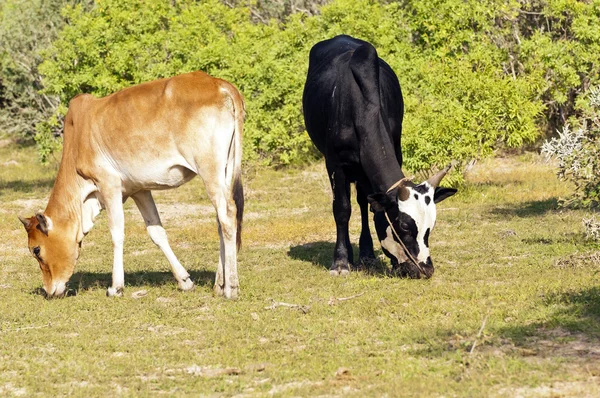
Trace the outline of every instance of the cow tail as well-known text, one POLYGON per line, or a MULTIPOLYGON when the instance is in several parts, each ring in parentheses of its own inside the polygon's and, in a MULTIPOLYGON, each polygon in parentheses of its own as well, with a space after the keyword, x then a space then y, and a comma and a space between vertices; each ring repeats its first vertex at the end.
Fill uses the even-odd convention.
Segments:
POLYGON ((237 89, 232 86, 227 91, 233 102, 234 122, 234 130, 227 168, 227 174, 233 172, 233 176, 228 175, 227 180, 233 182, 232 193, 237 210, 236 214, 237 237, 236 242, 238 251, 240 250, 242 242, 242 230, 244 206, 244 196, 242 180, 242 146, 243 124, 245 116, 245 104, 242 96, 237 89))
POLYGON ((363 97, 371 104, 379 106, 380 102, 379 83, 379 61, 376 49, 370 43, 366 43, 355 49, 353 54, 350 59, 349 64, 355 80, 358 85, 363 97))

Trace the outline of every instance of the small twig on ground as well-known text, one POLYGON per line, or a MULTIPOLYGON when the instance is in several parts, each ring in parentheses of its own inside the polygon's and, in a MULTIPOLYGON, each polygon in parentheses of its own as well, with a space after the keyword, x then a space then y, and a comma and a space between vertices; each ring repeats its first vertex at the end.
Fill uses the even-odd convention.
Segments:
POLYGON ((11 329, 3 329, 5 330, 0 329, 0 333, 3 332, 18 332, 24 330, 39 329, 49 327, 51 326, 51 322, 47 324, 38 326, 30 326, 17 328, 11 329))
POLYGON ((330 305, 334 305, 338 302, 350 300, 361 296, 364 295, 364 292, 361 293, 347 297, 339 298, 331 297, 328 303, 330 305))
POLYGON ((480 338, 483 331, 485 327, 489 314, 488 312, 484 318, 481 326, 470 350, 469 355, 472 355, 475 349, 477 342, 478 339, 480 338))
POLYGON ((310 306, 294 304, 287 303, 283 302, 279 302, 273 301, 273 303, 269 306, 264 308, 266 309, 270 309, 274 310, 278 307, 283 307, 299 309, 301 311, 306 314, 309 310, 310 306))

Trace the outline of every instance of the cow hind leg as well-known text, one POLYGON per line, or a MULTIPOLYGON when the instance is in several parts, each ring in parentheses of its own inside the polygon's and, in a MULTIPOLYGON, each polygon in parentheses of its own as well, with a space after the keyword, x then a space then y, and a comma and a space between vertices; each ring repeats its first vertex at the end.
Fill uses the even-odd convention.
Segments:
POLYGON ((359 267, 372 268, 376 263, 372 239, 369 227, 369 216, 367 195, 365 193, 358 183, 356 184, 357 192, 357 201, 360 207, 361 217, 361 232, 359 242, 359 258, 358 265, 359 267))
POLYGON ((162 251, 171 265, 171 269, 174 276, 178 283, 179 290, 188 291, 194 288, 194 284, 189 274, 181 264, 173 252, 169 244, 166 232, 163 227, 154 201, 152 196, 151 191, 141 191, 132 196, 143 218, 146 225, 147 231, 151 239, 162 251))
POLYGON ((346 275, 350 272, 350 268, 349 264, 353 263, 353 254, 349 236, 348 226, 351 214, 350 191, 350 183, 346 177, 344 171, 340 167, 333 170, 328 170, 333 192, 333 210, 336 227, 337 235, 333 262, 330 271, 330 275, 346 275))
POLYGON ((231 194, 228 189, 218 189, 211 194, 209 189, 209 194, 215 206, 217 213, 217 221, 220 240, 220 249, 219 264, 216 273, 214 291, 217 296, 224 296, 230 299, 236 299, 239 295, 239 282, 237 268, 237 214, 236 204, 231 194))

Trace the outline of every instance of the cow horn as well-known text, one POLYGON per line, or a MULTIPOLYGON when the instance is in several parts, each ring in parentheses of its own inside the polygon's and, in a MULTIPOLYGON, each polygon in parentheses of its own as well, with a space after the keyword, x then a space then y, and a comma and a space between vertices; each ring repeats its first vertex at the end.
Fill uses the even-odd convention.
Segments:
POLYGON ((404 177, 398 181, 391 186, 390 187, 386 192, 387 193, 391 192, 394 189, 400 186, 404 187, 407 182, 410 182, 411 179, 407 177, 404 177))
POLYGON ((386 192, 387 193, 391 192, 394 188, 399 188, 398 197, 399 201, 403 201, 407 200, 410 194, 409 190, 405 187, 406 184, 411 181, 411 178, 405 177, 402 178, 402 179, 392 185, 386 192))
POLYGON ((441 170, 437 173, 429 178, 427 181, 433 188, 436 188, 447 173, 450 169, 452 164, 448 164, 445 168, 441 170))

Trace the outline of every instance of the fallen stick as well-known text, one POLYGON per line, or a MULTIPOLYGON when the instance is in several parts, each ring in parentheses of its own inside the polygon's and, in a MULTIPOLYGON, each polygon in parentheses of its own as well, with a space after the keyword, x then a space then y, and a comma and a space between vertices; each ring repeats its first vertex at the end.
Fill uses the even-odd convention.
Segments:
POLYGON ((338 298, 332 297, 330 299, 328 303, 330 305, 334 305, 338 302, 350 300, 361 296, 364 295, 364 292, 361 293, 347 297, 338 298))
POLYGON ((485 327, 489 313, 484 317, 482 324, 470 350, 469 355, 472 355, 475 349, 477 342, 477 341, 480 337, 485 327))
POLYGON ((273 310, 277 308, 278 307, 284 307, 298 309, 302 311, 302 312, 306 314, 310 308, 310 306, 299 305, 297 304, 292 304, 283 302, 279 302, 273 301, 273 303, 269 306, 264 308, 273 310))
POLYGON ((12 329, 5 329, 3 331, 0 327, 0 332, 5 332, 3 333, 10 332, 18 332, 23 330, 27 330, 38 329, 49 327, 53 324, 49 323, 44 325, 38 326, 32 326, 20 327, 12 329))

